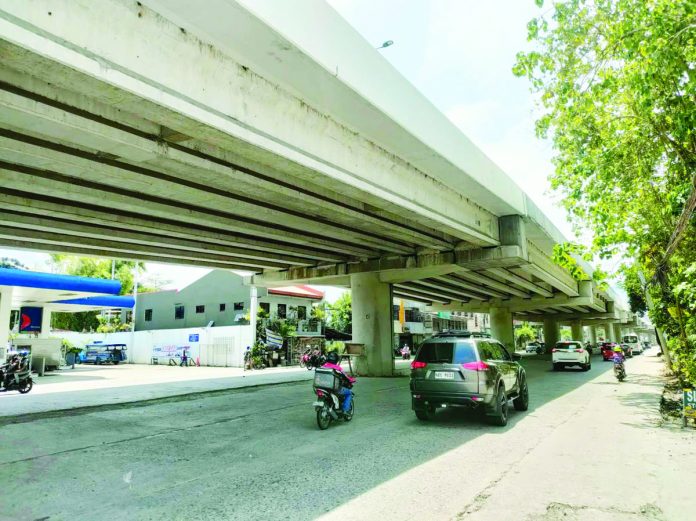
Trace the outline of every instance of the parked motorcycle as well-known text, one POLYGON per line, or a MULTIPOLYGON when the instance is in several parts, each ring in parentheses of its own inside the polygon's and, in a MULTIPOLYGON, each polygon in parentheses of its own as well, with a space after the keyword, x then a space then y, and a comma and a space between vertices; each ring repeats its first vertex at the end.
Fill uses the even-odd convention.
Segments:
POLYGON ((23 394, 30 392, 33 387, 33 382, 30 371, 28 358, 25 356, 20 358, 14 358, 8 363, 0 366, 0 391, 7 391, 16 390, 23 394))
POLYGON ((316 411, 317 422, 319 429, 323 430, 327 429, 332 421, 342 419, 347 422, 352 420, 354 413, 354 397, 351 401, 350 409, 344 413, 342 409, 344 397, 338 393, 342 387, 352 388, 352 383, 347 380, 345 376, 329 368, 316 368, 313 387, 318 399, 313 404, 316 411))
POLYGON ((311 350, 311 348, 301 355, 300 360, 300 367, 306 367, 308 371, 320 367, 326 363, 326 358, 324 354, 318 349, 311 350))

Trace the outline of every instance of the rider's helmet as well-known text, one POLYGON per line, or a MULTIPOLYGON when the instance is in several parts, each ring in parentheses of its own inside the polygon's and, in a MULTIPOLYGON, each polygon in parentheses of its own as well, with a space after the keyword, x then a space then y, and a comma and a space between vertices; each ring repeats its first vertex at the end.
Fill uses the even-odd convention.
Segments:
POLYGON ((332 351, 327 354, 326 359, 328 363, 337 364, 338 364, 339 360, 339 356, 337 352, 336 351, 332 351))
POLYGON ((613 348, 614 353, 615 352, 620 353, 622 352, 622 348, 618 345, 613 348))

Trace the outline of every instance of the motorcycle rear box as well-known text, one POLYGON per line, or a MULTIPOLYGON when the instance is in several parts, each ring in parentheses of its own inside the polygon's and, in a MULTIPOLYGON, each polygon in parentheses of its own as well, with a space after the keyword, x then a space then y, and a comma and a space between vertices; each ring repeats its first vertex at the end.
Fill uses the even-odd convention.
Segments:
POLYGON ((314 388, 324 389, 335 392, 339 391, 341 387, 341 383, 337 374, 331 369, 318 368, 315 370, 314 383, 314 388))

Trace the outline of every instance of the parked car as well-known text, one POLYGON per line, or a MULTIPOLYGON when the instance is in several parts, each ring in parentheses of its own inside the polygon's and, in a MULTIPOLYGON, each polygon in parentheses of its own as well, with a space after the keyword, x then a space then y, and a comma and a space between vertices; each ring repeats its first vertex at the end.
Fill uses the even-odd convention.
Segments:
POLYGON ((533 341, 534 342, 530 342, 526 345, 525 352, 530 353, 543 354, 544 351, 542 346, 539 342, 533 341))
POLYGON ((614 347, 619 345, 613 342, 603 342, 600 347, 601 352, 604 361, 609 361, 613 360, 613 351, 614 347))
POLYGON ((631 347, 632 353, 637 355, 642 354, 643 350, 643 346, 636 335, 632 334, 622 336, 622 344, 628 345, 631 347))
POLYGON ((410 389, 412 396, 412 407, 418 419, 425 421, 434 420, 437 408, 458 407, 483 410, 494 425, 504 426, 508 423, 508 402, 512 399, 515 410, 524 411, 528 409, 529 393, 525 371, 518 362, 522 355, 509 352, 501 343, 492 338, 481 337, 466 331, 435 334, 420 346, 411 367, 410 389))
POLYGON ((579 366, 584 371, 588 371, 591 367, 591 360, 590 353, 584 347, 581 341, 563 341, 557 343, 552 350, 552 366, 554 371, 560 370, 568 366, 579 366))

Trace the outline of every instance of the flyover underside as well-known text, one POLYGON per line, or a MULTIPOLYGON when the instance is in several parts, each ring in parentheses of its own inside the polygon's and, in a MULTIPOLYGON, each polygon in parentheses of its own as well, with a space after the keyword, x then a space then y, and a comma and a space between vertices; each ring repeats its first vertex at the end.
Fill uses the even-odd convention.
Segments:
POLYGON ((380 259, 386 255, 413 255, 422 250, 442 252, 499 245, 497 217, 448 188, 278 88, 144 8, 108 1, 110 12, 120 23, 111 22, 89 2, 64 3, 65 11, 47 19, 43 10, 9 5, 0 10, 0 220, 0 244, 18 247, 264 272, 380 259), (77 41, 101 30, 128 43, 127 49, 103 40, 77 41), (86 25, 92 32, 75 30, 86 25))

